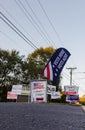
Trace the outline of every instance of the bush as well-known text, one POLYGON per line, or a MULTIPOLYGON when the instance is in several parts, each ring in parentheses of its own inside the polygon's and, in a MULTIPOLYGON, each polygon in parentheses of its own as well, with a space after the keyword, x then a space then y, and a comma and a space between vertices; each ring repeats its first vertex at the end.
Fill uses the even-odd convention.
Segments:
POLYGON ((62 103, 66 103, 66 95, 64 94, 62 94, 61 99, 60 103, 61 102, 62 103))

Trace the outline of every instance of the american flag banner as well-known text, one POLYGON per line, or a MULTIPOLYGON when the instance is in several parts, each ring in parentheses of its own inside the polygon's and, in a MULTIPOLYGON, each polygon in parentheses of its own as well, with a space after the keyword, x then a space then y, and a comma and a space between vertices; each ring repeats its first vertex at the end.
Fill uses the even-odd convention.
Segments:
POLYGON ((58 48, 52 56, 45 67, 41 74, 43 75, 41 76, 43 76, 50 80, 54 82, 56 82, 58 77, 60 74, 64 66, 68 59, 71 54, 70 55, 69 51, 64 48, 58 48))

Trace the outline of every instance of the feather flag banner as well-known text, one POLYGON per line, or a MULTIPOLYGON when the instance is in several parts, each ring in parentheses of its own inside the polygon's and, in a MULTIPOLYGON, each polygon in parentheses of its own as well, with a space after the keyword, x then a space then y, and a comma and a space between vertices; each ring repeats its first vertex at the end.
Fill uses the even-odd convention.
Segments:
POLYGON ((58 77, 60 74, 64 66, 68 59, 71 54, 70 55, 69 51, 64 48, 58 48, 52 56, 45 67, 41 74, 43 75, 41 76, 43 76, 50 80, 54 82, 56 82, 58 77))

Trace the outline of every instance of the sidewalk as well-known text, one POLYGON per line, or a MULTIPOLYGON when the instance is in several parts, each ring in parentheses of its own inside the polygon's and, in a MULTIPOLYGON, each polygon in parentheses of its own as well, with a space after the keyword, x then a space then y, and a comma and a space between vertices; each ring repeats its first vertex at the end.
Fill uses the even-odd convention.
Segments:
POLYGON ((85 106, 82 106, 83 111, 85 112, 85 106))

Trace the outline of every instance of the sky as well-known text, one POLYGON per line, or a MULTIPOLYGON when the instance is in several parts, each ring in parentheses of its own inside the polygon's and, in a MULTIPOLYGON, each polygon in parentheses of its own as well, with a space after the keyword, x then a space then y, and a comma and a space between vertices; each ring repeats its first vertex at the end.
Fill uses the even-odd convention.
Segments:
MULTIPOLYGON (((0 20, 0 48, 3 49, 8 50, 10 51, 14 49, 20 52, 20 55, 25 55, 27 58, 27 55, 31 53, 37 48, 43 47, 44 48, 50 46, 57 48, 63 47, 67 49, 71 54, 71 55, 63 69, 62 74, 62 87, 65 85, 70 85, 70 70, 66 69, 68 68, 72 68, 76 67, 77 68, 73 71, 72 78, 74 87, 76 84, 79 88, 79 96, 81 96, 85 94, 85 62, 84 58, 85 54, 85 7, 85 0, 0 0, 0 12, 4 14, 24 35, 31 41, 31 43, 27 42, 23 39, 11 28, 1 19, 0 20), (34 44, 35 47, 30 46, 29 44, 34 44)), ((0 13, 0 17, 2 17, 3 19, 3 17, 0 13)))

